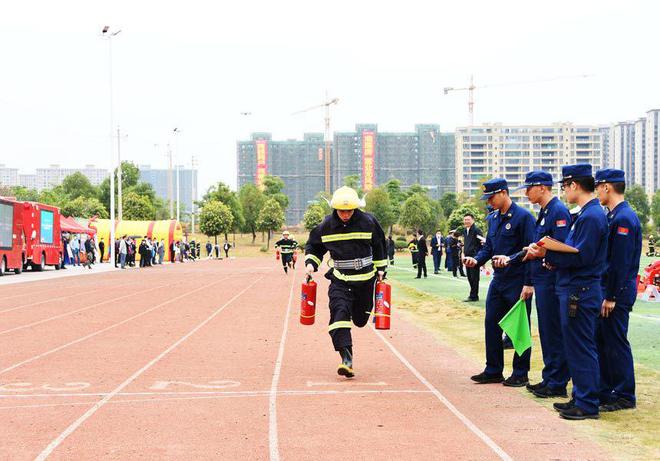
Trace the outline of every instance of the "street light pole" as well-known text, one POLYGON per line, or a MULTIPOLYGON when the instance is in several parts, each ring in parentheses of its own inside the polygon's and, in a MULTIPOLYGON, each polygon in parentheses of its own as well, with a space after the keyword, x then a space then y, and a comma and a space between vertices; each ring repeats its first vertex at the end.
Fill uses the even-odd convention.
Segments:
POLYGON ((181 132, 178 128, 174 128, 173 132, 175 136, 175 145, 176 153, 175 151, 176 159, 175 157, 176 162, 176 220, 180 222, 180 169, 179 162, 180 158, 179 145, 179 141, 178 139, 181 132))
POLYGON ((108 41, 108 68, 109 76, 108 80, 109 84, 110 126, 109 134, 110 142, 110 167, 111 171, 110 178, 110 239, 109 243, 110 249, 110 263, 115 264, 115 204, 115 184, 114 177, 115 173, 114 160, 114 132, 114 111, 113 88, 112 55, 112 38, 118 35, 121 31, 110 32, 109 26, 105 26, 102 30, 102 37, 108 41))

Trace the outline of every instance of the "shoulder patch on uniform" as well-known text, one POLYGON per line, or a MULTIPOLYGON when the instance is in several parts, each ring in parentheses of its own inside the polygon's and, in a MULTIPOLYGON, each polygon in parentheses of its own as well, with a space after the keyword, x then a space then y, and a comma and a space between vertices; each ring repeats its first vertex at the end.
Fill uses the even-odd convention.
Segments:
POLYGON ((557 220, 556 222, 556 226, 559 227, 566 227, 567 225, 567 220, 563 219, 561 220, 557 220))
POLYGON ((627 236, 629 233, 629 229, 625 227, 619 226, 617 229, 617 234, 627 236))

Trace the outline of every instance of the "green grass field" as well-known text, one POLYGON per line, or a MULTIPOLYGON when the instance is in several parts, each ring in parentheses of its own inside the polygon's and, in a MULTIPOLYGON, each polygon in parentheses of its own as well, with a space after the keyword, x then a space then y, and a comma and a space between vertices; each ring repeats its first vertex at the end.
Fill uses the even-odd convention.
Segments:
MULTIPOLYGON (((389 268, 388 276, 393 285, 393 304, 404 316, 436 334, 441 340, 452 345, 465 356, 482 364, 485 359, 483 321, 486 294, 490 277, 482 277, 480 285, 480 301, 475 303, 461 302, 467 297, 469 286, 465 278, 454 279, 446 270, 437 275, 432 275, 432 258, 427 258, 427 266, 431 266, 428 279, 415 280, 416 273, 412 268, 410 255, 406 253, 397 253, 394 266, 389 268)), ((600 420, 577 423, 575 427, 611 450, 615 459, 660 459, 660 444, 657 435, 660 431, 660 424, 657 419, 660 409, 660 357, 657 352, 657 336, 660 332, 660 304, 638 301, 631 317, 629 335, 635 357, 638 405, 636 410, 607 414, 603 414, 600 420)), ((530 379, 533 383, 539 381, 542 365, 535 313, 533 309, 532 318, 533 347, 530 379)), ((551 407, 553 401, 537 399, 542 406, 551 407)), ((507 351, 505 363, 510 364, 512 351, 507 351)), ((651 258, 642 258, 642 268, 648 264, 651 258)), ((524 395, 533 398, 526 390, 518 390, 524 395)), ((475 373, 483 370, 478 366, 475 373)))

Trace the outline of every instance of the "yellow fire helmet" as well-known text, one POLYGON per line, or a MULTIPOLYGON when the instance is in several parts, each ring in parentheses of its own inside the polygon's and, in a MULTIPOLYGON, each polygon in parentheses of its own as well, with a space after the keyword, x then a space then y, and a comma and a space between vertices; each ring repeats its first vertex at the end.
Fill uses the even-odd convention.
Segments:
POLYGON ((357 192, 353 189, 347 186, 343 186, 335 191, 329 205, 334 209, 339 210, 352 210, 365 206, 364 201, 359 199, 357 192))

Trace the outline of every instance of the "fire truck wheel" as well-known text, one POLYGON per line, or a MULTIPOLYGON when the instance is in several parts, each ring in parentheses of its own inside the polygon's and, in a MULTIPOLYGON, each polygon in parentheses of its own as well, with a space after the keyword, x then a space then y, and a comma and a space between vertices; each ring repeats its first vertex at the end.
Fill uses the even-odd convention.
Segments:
POLYGON ((7 265, 5 256, 0 261, 0 276, 2 276, 5 274, 6 270, 6 265, 7 265))
POLYGON ((17 275, 22 273, 23 269, 23 265, 20 266, 14 269, 14 273, 17 274, 17 275))

